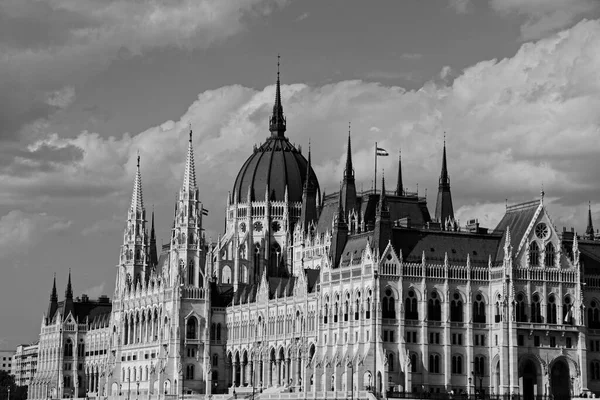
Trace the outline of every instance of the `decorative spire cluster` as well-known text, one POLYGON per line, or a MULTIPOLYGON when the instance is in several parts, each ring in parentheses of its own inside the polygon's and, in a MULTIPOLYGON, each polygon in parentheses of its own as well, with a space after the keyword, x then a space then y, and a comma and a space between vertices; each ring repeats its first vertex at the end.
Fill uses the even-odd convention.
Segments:
POLYGON ((278 54, 277 71, 277 78, 276 87, 275 102, 273 108, 273 113, 270 119, 270 130, 273 137, 284 137, 286 129, 286 121, 283 113, 283 109, 281 99, 280 76, 280 57, 278 54))

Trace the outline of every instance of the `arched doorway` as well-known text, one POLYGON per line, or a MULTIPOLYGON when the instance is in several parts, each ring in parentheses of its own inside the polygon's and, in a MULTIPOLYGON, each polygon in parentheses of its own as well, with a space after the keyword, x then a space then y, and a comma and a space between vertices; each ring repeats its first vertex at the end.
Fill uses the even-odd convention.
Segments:
POLYGON ((570 379, 569 368, 567 364, 562 360, 558 360, 552 365, 551 370, 551 388, 553 396, 555 400, 566 400, 570 399, 570 379))
POLYGON ((533 400, 535 397, 535 387, 537 383, 537 377, 536 368, 532 360, 525 360, 522 367, 523 375, 522 374, 523 384, 523 400, 533 400))

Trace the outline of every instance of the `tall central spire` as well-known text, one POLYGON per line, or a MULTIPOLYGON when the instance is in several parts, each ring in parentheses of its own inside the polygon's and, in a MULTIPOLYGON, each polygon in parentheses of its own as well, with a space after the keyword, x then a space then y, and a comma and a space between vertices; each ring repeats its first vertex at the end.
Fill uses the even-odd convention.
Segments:
POLYGON ((285 118, 283 114, 283 109, 281 101, 280 76, 280 57, 278 54, 276 91, 275 98, 275 102, 273 108, 273 113, 270 119, 270 129, 272 137, 283 137, 286 130, 286 122, 285 118))
POLYGON ((192 140, 192 129, 190 124, 189 137, 189 142, 183 181, 183 188, 189 192, 191 190, 195 190, 196 186, 196 178, 194 160, 192 140))
POLYGON ((131 208, 135 211, 139 211, 141 212, 144 206, 143 207, 142 185, 140 169, 140 156, 138 150, 137 161, 137 168, 136 175, 134 180, 134 184, 131 203, 131 208))

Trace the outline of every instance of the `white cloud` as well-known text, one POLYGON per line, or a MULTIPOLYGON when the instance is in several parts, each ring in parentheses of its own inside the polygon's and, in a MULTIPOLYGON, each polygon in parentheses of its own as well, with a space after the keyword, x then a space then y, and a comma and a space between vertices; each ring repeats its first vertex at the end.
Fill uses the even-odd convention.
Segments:
POLYGON ((296 22, 299 22, 309 17, 310 14, 307 12, 305 12, 296 18, 296 22))
POLYGON ((449 6, 453 9, 458 13, 461 14, 465 14, 469 12, 471 7, 471 0, 449 0, 449 6))
POLYGON ((75 89, 71 86, 65 86, 64 88, 48 93, 47 92, 46 102, 48 105, 62 109, 69 107, 75 100, 75 89))
POLYGON ((101 295, 106 294, 108 294, 104 292, 106 283, 102 282, 101 284, 85 289, 82 293, 87 294, 90 299, 92 300, 96 299, 101 295))
POLYGON ((515 13, 525 16, 526 20, 521 27, 521 38, 525 41, 542 38, 553 32, 571 25, 583 16, 591 12, 600 8, 600 4, 595 0, 490 0, 490 5, 493 9, 502 13, 515 13))
POLYGON ((52 233, 62 232, 68 229, 72 225, 71 221, 42 213, 38 214, 27 213, 19 210, 14 210, 0 218, 0 257, 8 257, 25 253, 42 240, 45 235, 52 233))
MULTIPOLYGON (((595 178, 599 167, 600 83, 600 21, 588 21, 539 42, 526 44, 511 58, 481 62, 455 74, 457 78, 427 83, 420 90, 412 91, 371 82, 347 81, 315 87, 300 84, 284 85, 282 91, 290 141, 305 145, 312 137, 313 161, 322 188, 330 192, 337 189, 344 165, 348 121, 352 121, 353 157, 359 187, 370 188, 373 173, 373 147, 375 140, 392 154, 402 147, 404 186, 428 188, 431 202, 436 189, 440 167, 443 130, 447 131, 449 165, 455 206, 461 219, 479 217, 491 222, 499 219, 497 205, 536 198, 542 183, 560 211, 575 206, 584 208, 588 198, 600 198, 595 178)), ((81 187, 103 191, 93 195, 95 200, 106 199, 108 194, 117 194, 122 204, 113 212, 118 216, 124 215, 135 170, 136 149, 141 151, 144 189, 155 200, 171 204, 172 194, 181 182, 187 142, 188 122, 193 124, 197 172, 201 198, 212 213, 206 220, 213 235, 221 229, 223 202, 244 160, 250 155, 254 144, 262 142, 269 135, 267 119, 272 107, 274 86, 259 91, 237 85, 203 92, 178 121, 169 121, 138 134, 104 139, 93 133, 85 132, 74 138, 64 139, 50 135, 45 141, 57 147, 69 145, 82 149, 82 159, 48 172, 24 177, 2 176, 5 190, 22 193, 25 203, 32 187, 54 196, 81 191, 81 187)), ((393 182, 396 172, 396 156, 377 161, 393 182)))

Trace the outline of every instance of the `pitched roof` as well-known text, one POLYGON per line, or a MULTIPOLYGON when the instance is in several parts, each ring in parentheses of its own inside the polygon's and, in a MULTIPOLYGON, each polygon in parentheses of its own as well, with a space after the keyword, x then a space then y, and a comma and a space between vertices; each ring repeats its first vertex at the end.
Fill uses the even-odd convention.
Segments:
POLYGON ((538 200, 507 207, 505 214, 494 230, 494 233, 502 233, 503 235, 497 255, 496 261, 501 261, 504 257, 504 248, 506 237, 505 231, 510 228, 511 243, 510 244, 513 248, 514 251, 516 251, 521 240, 525 234, 529 225, 534 217, 540 204, 538 200))
POLYGON ((455 232, 421 229, 393 228, 392 243, 397 252, 401 251, 404 261, 411 262, 421 262, 423 252, 427 260, 443 262, 447 253, 450 262, 466 263, 467 253, 470 257, 471 264, 487 265, 490 256, 495 259, 501 237, 497 234, 478 234, 466 232, 455 232))
POLYGON ((352 258, 354 264, 359 264, 362 259, 362 252, 366 247, 369 240, 372 240, 373 232, 367 232, 349 236, 341 255, 340 264, 342 266, 349 266, 352 258))

